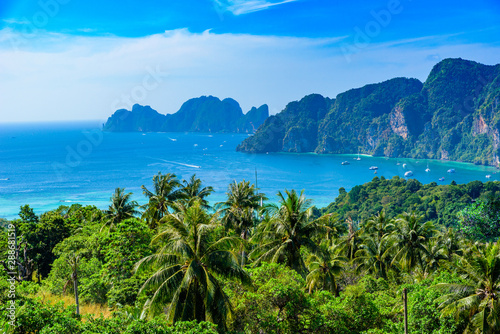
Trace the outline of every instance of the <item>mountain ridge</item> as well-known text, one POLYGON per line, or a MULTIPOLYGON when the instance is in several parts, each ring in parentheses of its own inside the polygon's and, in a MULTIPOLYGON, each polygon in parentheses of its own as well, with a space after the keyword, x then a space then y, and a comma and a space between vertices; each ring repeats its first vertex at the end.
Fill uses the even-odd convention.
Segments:
POLYGON ((185 102, 175 114, 160 114, 149 106, 142 106, 136 103, 130 111, 125 109, 117 110, 113 115, 109 117, 103 128, 104 131, 115 132, 224 132, 253 133, 264 121, 269 115, 268 105, 264 104, 258 108, 254 107, 244 115, 238 102, 233 99, 228 98, 221 100, 219 98, 211 96, 202 96, 197 98, 193 98, 185 102))
POLYGON ((280 113, 268 118, 252 137, 247 138, 237 147, 237 151, 254 153, 275 152, 360 153, 378 156, 440 159, 499 166, 500 128, 500 65, 486 65, 460 58, 448 59, 436 63, 425 82, 409 78, 396 78, 339 93, 334 100, 317 94, 308 95, 299 101, 290 102, 280 113), (321 111, 323 117, 313 116, 321 111))

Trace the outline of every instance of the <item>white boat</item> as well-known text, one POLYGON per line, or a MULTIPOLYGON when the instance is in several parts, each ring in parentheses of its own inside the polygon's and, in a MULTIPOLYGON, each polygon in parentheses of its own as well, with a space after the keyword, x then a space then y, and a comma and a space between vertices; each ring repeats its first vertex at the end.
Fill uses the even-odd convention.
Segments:
POLYGON ((413 175, 413 172, 411 171, 407 171, 404 175, 404 177, 408 177, 413 175))
POLYGON ((491 175, 486 175, 486 178, 489 178, 487 179, 491 178, 491 175))
POLYGON ((406 164, 404 162, 402 166, 404 168, 406 168, 406 164))
POLYGON ((425 172, 430 172, 431 170, 430 171, 429 167, 427 163, 427 169, 426 167, 425 172))
POLYGON ((444 181, 445 179, 446 178, 443 177, 439 178, 439 181, 444 181))
POLYGON ((455 173, 455 169, 452 168, 447 171, 449 173, 455 173))
POLYGON ((351 164, 347 161, 344 161, 340 164, 345 165, 349 165, 351 164))
POLYGON ((376 170, 379 168, 376 166, 372 166, 368 168, 371 170, 376 170))
POLYGON ((356 160, 359 160, 357 161, 361 160, 359 155, 359 151, 358 153, 358 156, 356 160))

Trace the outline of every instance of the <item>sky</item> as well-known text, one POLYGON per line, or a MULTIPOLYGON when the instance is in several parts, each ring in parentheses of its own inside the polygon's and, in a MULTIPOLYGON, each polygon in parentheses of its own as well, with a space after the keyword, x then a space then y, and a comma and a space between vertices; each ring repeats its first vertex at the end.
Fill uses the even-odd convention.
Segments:
POLYGON ((436 63, 445 58, 463 58, 491 65, 500 63, 500 0, 453 1, 407 0, 367 0, 351 1, 329 0, 131 0, 112 1, 80 0, 2 0, 0 4, 0 123, 17 122, 105 120, 116 110, 122 108, 130 109, 134 103, 149 105, 160 113, 175 113, 186 100, 203 95, 235 98, 246 113, 252 106, 268 104, 272 114, 279 112, 289 103, 313 92, 332 98, 343 91, 396 77, 413 77, 423 81, 436 63))

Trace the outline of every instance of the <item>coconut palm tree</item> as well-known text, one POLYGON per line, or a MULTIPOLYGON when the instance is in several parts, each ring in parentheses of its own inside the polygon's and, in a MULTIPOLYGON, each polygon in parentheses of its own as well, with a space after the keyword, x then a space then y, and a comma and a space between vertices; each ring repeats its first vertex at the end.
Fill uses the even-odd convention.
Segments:
POLYGON ((320 235, 325 235, 328 229, 324 224, 329 218, 328 214, 316 220, 312 219, 312 209, 310 206, 311 201, 305 198, 303 191, 299 194, 294 190, 290 191, 285 190, 287 198, 279 191, 277 195, 280 201, 280 206, 273 205, 268 208, 270 219, 261 223, 258 227, 256 234, 251 238, 257 246, 249 255, 256 260, 256 265, 263 261, 283 263, 295 270, 305 278, 307 270, 300 251, 302 246, 308 249, 312 254, 321 255, 321 250, 317 244, 313 241, 313 237, 320 235))
POLYGON ((424 268, 423 261, 423 257, 427 252, 425 245, 426 241, 433 235, 436 230, 432 222, 422 222, 424 216, 419 216, 414 212, 410 213, 405 213, 399 216, 395 221, 394 226, 394 230, 389 237, 392 244, 392 248, 395 254, 392 263, 399 261, 402 268, 409 271, 419 265, 422 270, 424 268))
POLYGON ((423 264, 424 264, 423 268, 426 278, 430 274, 436 272, 439 267, 441 262, 448 259, 447 252, 446 248, 441 239, 437 238, 430 238, 424 245, 426 250, 423 255, 423 264))
POLYGON ((463 238, 457 230, 451 227, 444 229, 438 236, 439 239, 444 248, 449 261, 451 261, 454 254, 463 255, 464 244, 463 238))
POLYGON ((383 237, 388 234, 394 229, 393 220, 386 217, 385 210, 381 210, 378 214, 372 217, 364 222, 362 228, 364 234, 367 234, 374 238, 378 241, 382 240, 383 237))
POLYGON ((124 188, 116 188, 114 193, 111 199, 111 204, 108 209, 109 210, 104 211, 104 215, 102 219, 104 223, 101 230, 106 226, 108 226, 110 230, 115 226, 122 221, 131 218, 141 213, 135 209, 139 206, 137 202, 131 200, 132 193, 125 193, 124 188))
MULTIPOLYGON (((239 183, 235 181, 229 185, 227 193, 226 192, 227 198, 225 202, 220 202, 216 204, 216 208, 222 216, 222 222, 227 229, 231 228, 246 241, 251 236, 251 231, 257 223, 257 211, 260 207, 260 201, 267 199, 264 194, 258 194, 255 185, 250 185, 250 182, 244 180, 239 183)), ((243 244, 240 250, 241 266, 245 265, 247 255, 243 244)))
POLYGON ((365 237, 362 244, 359 247, 355 254, 353 262, 358 265, 357 270, 359 271, 366 271, 369 273, 373 274, 377 277, 381 277, 387 280, 387 274, 389 270, 394 268, 391 264, 391 247, 388 238, 383 238, 379 240, 371 237, 365 237))
POLYGON ((73 254, 66 259, 67 264, 70 266, 71 272, 70 276, 65 285, 62 291, 66 291, 67 286, 72 282, 73 282, 74 294, 75 295, 76 313, 78 315, 80 314, 79 305, 78 282, 78 271, 80 260, 80 255, 75 255, 73 254))
POLYGON ((211 186, 206 187, 202 187, 202 183, 201 179, 197 178, 195 173, 188 180, 182 180, 183 185, 180 189, 180 194, 181 192, 183 198, 187 205, 193 204, 195 200, 200 200, 201 205, 206 209, 210 208, 209 207, 208 202, 205 198, 209 196, 214 190, 211 186))
POLYGON ((250 283, 250 276, 239 266, 236 255, 229 250, 239 245, 242 241, 239 237, 225 237, 215 241, 213 231, 216 227, 217 215, 210 215, 205 212, 200 201, 195 201, 192 206, 187 207, 180 203, 175 204, 175 212, 167 214, 163 219, 162 230, 153 238, 152 243, 160 246, 158 252, 142 259, 135 266, 136 270, 148 269, 156 271, 146 281, 139 292, 152 291, 153 295, 148 306, 152 312, 166 311, 169 319, 174 322, 194 320, 201 321, 210 321, 216 323, 222 331, 226 329, 226 320, 231 311, 231 305, 217 277, 235 278, 244 283, 250 283))
POLYGON ((243 180, 239 183, 235 181, 230 184, 226 194, 227 198, 225 202, 220 202, 216 204, 216 208, 222 216, 222 220, 226 227, 235 229, 236 233, 241 234, 245 238, 249 231, 254 225, 254 218, 253 213, 260 207, 261 195, 257 193, 256 187, 248 181, 243 180))
POLYGON ((358 223, 353 221, 351 217, 348 217, 346 220, 347 228, 348 226, 347 234, 343 236, 339 239, 343 246, 343 250, 346 255, 350 260, 354 259, 356 251, 358 250, 360 245, 362 241, 361 236, 363 231, 358 227, 358 223))
POLYGON ((181 184, 175 174, 168 173, 164 175, 159 171, 158 174, 153 177, 153 191, 148 190, 143 184, 141 187, 145 196, 148 198, 148 203, 142 207, 145 209, 141 218, 146 220, 150 228, 154 229, 157 227, 158 223, 169 211, 169 207, 176 201, 184 197, 184 196, 180 188, 181 184))
POLYGON ((463 273, 462 277, 465 279, 466 283, 462 284, 451 284, 445 283, 437 284, 435 288, 448 293, 440 298, 441 306, 443 315, 455 315, 457 318, 464 317, 469 320, 468 326, 466 330, 467 333, 482 333, 487 334, 500 333, 500 246, 496 243, 488 243, 486 244, 476 244, 472 250, 472 256, 468 257, 464 256, 456 256, 458 263, 458 270, 463 273))
POLYGON ((339 290, 335 276, 342 270, 344 263, 348 261, 346 257, 342 256, 340 247, 335 247, 328 250, 324 250, 322 255, 311 255, 307 262, 308 264, 309 273, 306 278, 306 287, 310 293, 315 290, 325 290, 333 293, 337 298, 339 294, 339 290))

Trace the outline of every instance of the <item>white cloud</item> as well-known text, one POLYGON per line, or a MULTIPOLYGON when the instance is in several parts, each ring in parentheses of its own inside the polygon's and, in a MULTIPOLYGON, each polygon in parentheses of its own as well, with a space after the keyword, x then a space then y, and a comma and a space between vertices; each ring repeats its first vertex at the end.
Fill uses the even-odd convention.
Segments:
POLYGON ((30 22, 26 19, 18 20, 20 19, 11 18, 7 18, 9 19, 2 19, 2 21, 8 24, 18 24, 16 25, 23 24, 29 24, 30 22))
POLYGON ((276 2, 261 0, 214 0, 216 6, 219 10, 224 11, 228 11, 235 15, 239 15, 246 14, 267 9, 271 7, 283 4, 298 1, 296 0, 287 0, 276 2))
POLYGON ((170 113, 177 111, 183 102, 190 98, 202 95, 213 95, 222 98, 231 97, 240 102, 243 110, 266 103, 276 112, 284 108, 287 103, 310 93, 318 93, 331 97, 348 89, 398 76, 415 77, 423 81, 438 58, 460 57, 490 64, 499 62, 500 47, 477 44, 438 44, 424 40, 418 43, 373 44, 351 55, 348 63, 339 46, 345 37, 311 39, 305 38, 227 34, 215 34, 208 31, 198 34, 183 30, 176 30, 141 38, 126 38, 110 36, 96 37, 44 33, 26 38, 8 29, 0 30, 0 122, 15 121, 105 119, 117 108, 136 102, 150 105, 159 112, 170 113), (157 80, 151 77, 150 71, 159 71, 157 80))

